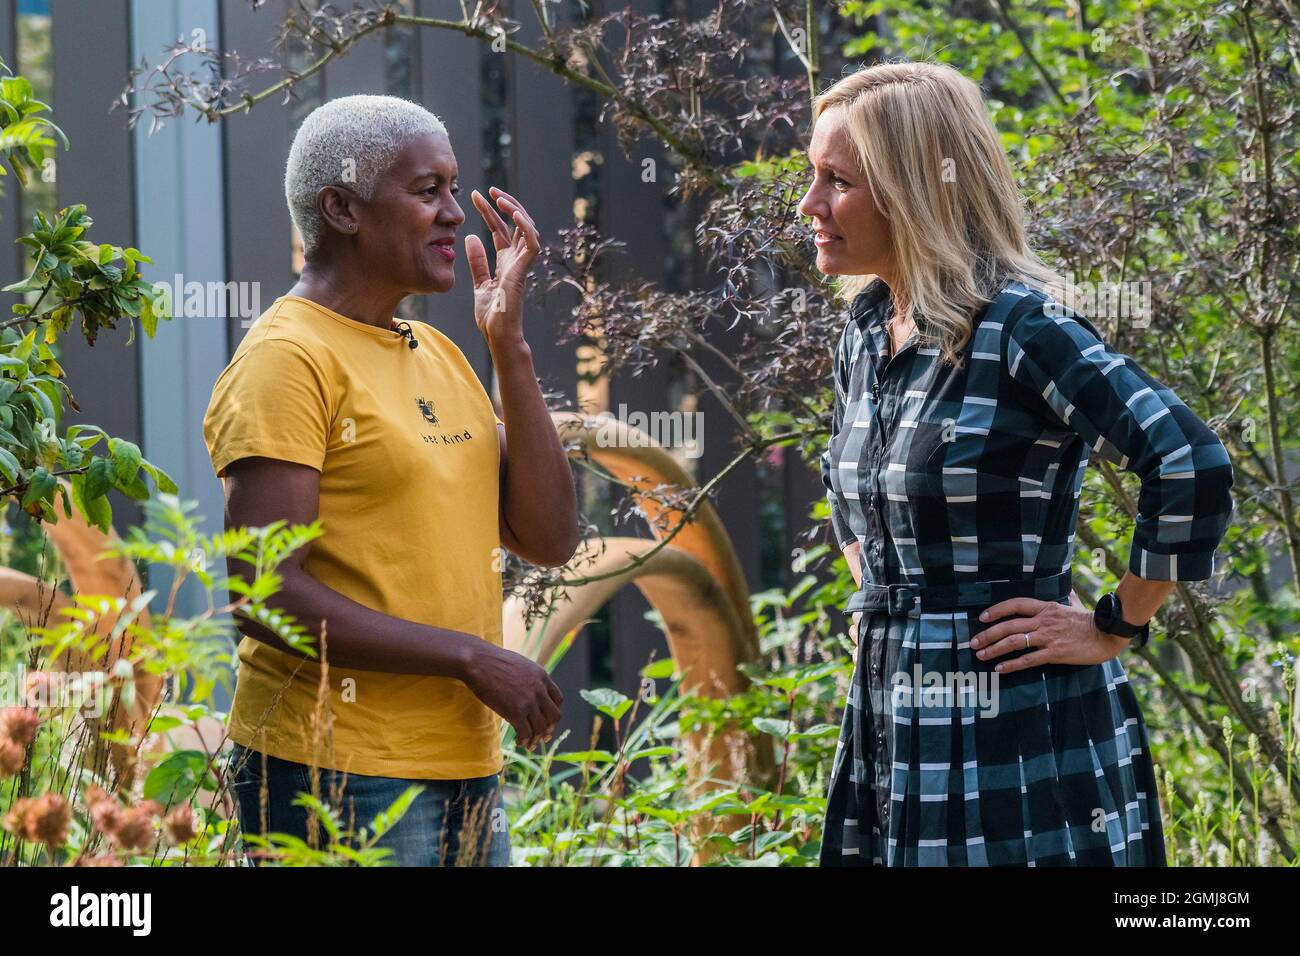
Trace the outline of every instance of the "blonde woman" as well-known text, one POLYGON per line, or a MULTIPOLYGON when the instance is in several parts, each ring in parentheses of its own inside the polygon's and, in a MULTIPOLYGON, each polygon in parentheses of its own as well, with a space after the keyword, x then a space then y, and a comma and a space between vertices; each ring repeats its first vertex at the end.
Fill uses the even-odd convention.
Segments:
POLYGON ((816 99, 809 158, 814 178, 798 210, 810 220, 820 271, 839 277, 852 305, 834 360, 836 396, 831 440, 822 462, 835 536, 860 587, 844 609, 854 614, 858 654, 828 793, 822 865, 1163 865, 1165 860, 1158 794, 1145 724, 1118 656, 1131 644, 1145 644, 1150 620, 1176 582, 1207 579, 1232 512, 1230 461, 1220 440, 1175 394, 1105 342, 1092 323, 1048 294, 1065 286, 1027 245, 1018 190, 977 86, 946 65, 897 62, 868 68, 841 80, 816 99), (1142 477, 1127 573, 1090 611, 1071 590, 1071 568, 1083 478, 1090 452, 1142 477))

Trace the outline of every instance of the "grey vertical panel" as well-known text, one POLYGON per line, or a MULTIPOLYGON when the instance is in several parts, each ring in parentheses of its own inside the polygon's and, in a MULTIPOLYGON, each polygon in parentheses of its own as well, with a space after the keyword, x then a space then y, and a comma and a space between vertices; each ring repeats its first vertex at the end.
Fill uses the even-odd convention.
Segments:
MULTIPOLYGON (((493 53, 488 47, 483 56, 508 56, 508 100, 512 115, 511 183, 505 187, 524 204, 537 224, 544 243, 556 241, 558 229, 572 225, 574 191, 572 168, 574 138, 572 89, 552 73, 510 53, 493 53)), ((576 397, 576 344, 559 344, 559 330, 567 323, 573 297, 565 292, 550 295, 544 304, 530 299, 526 305, 525 326, 538 376, 550 387, 561 389, 571 401, 576 397)), ((590 646, 581 634, 555 672, 555 678, 566 699, 560 731, 570 731, 573 746, 586 747, 590 731, 590 708, 578 694, 578 689, 589 686, 590 646)), ((514 38, 527 46, 538 47, 545 41, 528 0, 515 0, 514 15, 523 25, 514 38)), ((477 211, 468 214, 478 220, 477 211)))
MULTIPOLYGON (((262 310, 291 287, 295 279, 292 267, 292 228, 283 190, 284 167, 290 142, 288 109, 276 95, 249 111, 220 121, 220 175, 223 187, 223 245, 227 280, 252 284, 258 291, 262 310)), ((261 57, 282 60, 271 44, 286 9, 286 0, 269 0, 260 11, 253 11, 244 0, 219 0, 217 38, 223 51, 235 50, 245 65, 261 57)), ((225 348, 219 354, 222 367, 245 333, 244 321, 233 310, 225 325, 225 348)), ((248 84, 249 92, 257 92, 280 78, 279 71, 260 73, 248 84)))
MULTIPOLYGON (((293 285, 291 222, 282 186, 290 142, 289 115, 281 96, 272 96, 249 111, 222 120, 224 171, 226 187, 226 248, 227 278, 232 281, 257 283, 263 310, 293 285)), ((272 44, 286 9, 286 0, 270 0, 256 12, 243 0, 221 0, 219 28, 223 49, 237 51, 244 64, 263 57, 281 61, 272 44)), ((238 315, 227 320, 229 349, 234 350, 246 331, 238 315)), ((278 71, 258 74, 249 86, 253 93, 281 79, 278 71)))
MULTIPOLYGON (((507 187, 528 209, 546 242, 555 242, 558 230, 572 225, 574 192, 572 168, 574 138, 572 90, 560 79, 542 67, 508 53, 489 53, 485 55, 511 56, 511 104, 513 108, 514 134, 511 156, 511 185, 507 187)), ((550 296, 542 306, 530 300, 526 307, 526 330, 539 375, 573 398, 576 386, 576 344, 559 344, 559 332, 568 322, 573 296, 564 291, 550 296)), ((543 41, 539 26, 528 2, 516 2, 515 13, 522 25, 515 38, 528 46, 539 46, 543 41)))
MULTIPOLYGON (((482 103, 480 58, 483 54, 482 42, 447 30, 420 28, 417 34, 420 52, 420 74, 417 83, 421 104, 441 118, 447 128, 458 165, 461 193, 458 198, 467 218, 459 233, 462 237, 473 233, 484 235, 481 220, 470 199, 471 190, 477 188, 486 195, 488 184, 483 182, 482 103)), ((467 357, 487 388, 491 385, 490 358, 486 344, 473 318, 473 288, 461 241, 455 266, 456 284, 449 293, 424 297, 425 320, 451 338, 467 357)), ((454 0, 417 0, 417 15, 450 18, 459 17, 459 3, 454 0)))
MULTIPOLYGON (((14 240, 27 230, 19 220, 21 213, 20 196, 21 188, 10 175, 0 181, 0 190, 4 191, 0 199, 0 248, 6 251, 0 257, 0 284, 10 284, 26 273, 27 260, 24 254, 24 247, 14 245, 14 240)), ((15 0, 0 0, 0 58, 15 74, 21 71, 17 61, 17 38, 15 16, 15 0)), ((4 317, 8 316, 8 305, 18 302, 18 298, 12 298, 6 305, 4 317)))
MULTIPOLYGON (((825 489, 821 481, 819 468, 803 463, 798 446, 783 449, 784 473, 785 553, 787 559, 791 559, 791 551, 797 547, 807 550, 810 545, 810 539, 805 535, 815 526, 810 514, 814 504, 825 495, 825 489)), ((818 543, 827 537, 824 533, 812 538, 811 543, 818 543)))
MULTIPOLYGON (((598 216, 601 232, 627 244, 620 254, 609 257, 603 278, 614 283, 641 278, 662 286, 666 276, 667 237, 665 231, 665 193, 671 186, 671 167, 665 162, 662 146, 655 137, 646 137, 635 143, 629 156, 624 156, 611 122, 602 123, 600 147, 603 158, 598 216), (654 181, 643 181, 643 160, 653 160, 654 181)), ((625 587, 611 602, 613 668, 616 687, 628 696, 638 693, 641 670, 653 655, 657 661, 671 656, 661 630, 643 617, 649 606, 639 590, 625 587)), ((670 405, 670 370, 662 364, 635 376, 623 371, 613 376, 610 386, 611 411, 617 415, 621 403, 631 412, 676 411, 670 405)), ((633 0, 626 6, 643 15, 659 11, 659 0, 633 0)), ((621 533, 645 535, 644 522, 637 520, 638 526, 621 533)))
MULTIPOLYGON (((719 515, 734 545, 749 588, 754 591, 760 585, 760 524, 761 488, 751 459, 738 466, 718 486, 715 501, 719 515)), ((737 429, 728 413, 711 394, 705 394, 699 404, 706 423, 700 469, 706 480, 721 471, 740 449, 735 440, 737 429)), ((739 336, 739 330, 731 332, 712 332, 709 340, 725 354, 737 352, 739 336)), ((701 357, 700 364, 715 381, 726 381, 728 373, 722 362, 708 355, 701 357)))
MULTIPOLYGON (((132 138, 121 112, 108 113, 110 102, 131 66, 128 0, 105 0, 92 4, 55 0, 51 3, 55 120, 69 138, 71 150, 58 153, 56 190, 60 207, 84 201, 95 222, 87 238, 100 242, 139 246, 135 236, 132 138)), ((70 412, 65 422, 90 421, 106 429, 110 434, 140 443, 139 366, 141 351, 137 343, 127 347, 128 330, 124 323, 116 332, 103 332, 92 350, 78 334, 64 336, 61 361, 83 413, 70 412)), ((138 505, 113 492, 114 524, 120 529, 141 519, 138 505)))
MULTIPOLYGON (((739 466, 719 484, 715 500, 720 517, 733 542, 749 587, 752 591, 760 585, 760 525, 761 487, 751 460, 739 466)), ((703 391, 700 406, 706 421, 706 439, 700 465, 702 476, 710 477, 718 473, 739 450, 735 440, 737 429, 728 413, 712 395, 703 391)), ((702 250, 697 249, 689 270, 689 287, 714 291, 720 287, 722 276, 720 271, 710 267, 702 250)), ((715 329, 709 333, 709 341, 724 354, 733 354, 738 351, 743 329, 739 326, 733 330, 715 329)), ((722 362, 707 354, 700 357, 700 364, 714 381, 724 388, 731 375, 722 362)), ((695 21, 714 13, 715 4, 708 0, 686 0, 679 5, 695 21)), ((723 102, 705 102, 703 109, 728 110, 734 108, 723 102)), ((697 214, 703 207, 703 201, 698 197, 691 202, 697 214)), ((726 159, 735 162, 744 155, 734 149, 726 159)))
MULTIPOLYGON (((388 30, 379 30, 357 41, 344 56, 333 58, 325 67, 325 101, 351 94, 385 94, 384 40, 388 30)), ((340 5, 336 9, 347 9, 340 5)))
MULTIPOLYGON (((168 123, 150 137, 147 117, 135 129, 135 181, 149 185, 136 195, 139 246, 154 260, 145 273, 150 280, 176 286, 177 282, 225 282, 221 124, 196 123, 190 115, 168 123)), ((155 339, 140 339, 143 452, 148 458, 168 471, 179 485, 183 498, 196 501, 205 532, 216 532, 222 529, 223 497, 203 440, 202 421, 214 383, 227 360, 227 327, 221 315, 179 316, 161 326, 155 339)), ((135 62, 157 63, 178 36, 192 42, 195 30, 203 30, 210 48, 219 44, 216 0, 132 0, 132 39, 135 62)), ((182 593, 182 614, 198 611, 200 593, 182 593)), ((198 58, 191 55, 188 68, 197 69, 198 58)), ((181 312, 179 299, 173 309, 181 312)))

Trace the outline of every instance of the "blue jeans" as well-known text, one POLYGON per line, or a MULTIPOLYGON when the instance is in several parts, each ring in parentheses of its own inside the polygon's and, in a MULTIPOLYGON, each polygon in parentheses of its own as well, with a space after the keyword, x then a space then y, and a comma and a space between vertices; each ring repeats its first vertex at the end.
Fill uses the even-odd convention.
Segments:
MULTIPOLYGON (((508 826, 497 776, 456 780, 415 780, 361 775, 321 768, 319 772, 319 798, 337 812, 343 832, 366 830, 373 834, 375 817, 387 809, 413 783, 424 787, 401 818, 374 845, 393 851, 386 863, 399 866, 508 866, 511 859, 508 826)), ((241 830, 248 834, 285 833, 307 841, 308 818, 315 815, 306 808, 292 804, 299 792, 312 793, 309 766, 269 756, 234 743, 228 778, 238 803, 241 830)), ((316 825, 322 848, 329 839, 323 827, 316 825)))

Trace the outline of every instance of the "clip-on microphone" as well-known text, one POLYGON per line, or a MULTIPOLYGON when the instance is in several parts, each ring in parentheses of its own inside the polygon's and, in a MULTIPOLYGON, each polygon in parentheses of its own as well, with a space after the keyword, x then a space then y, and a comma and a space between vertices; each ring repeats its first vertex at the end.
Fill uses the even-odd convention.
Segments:
POLYGON ((400 335, 406 338, 408 346, 411 350, 417 348, 419 344, 408 322, 398 322, 395 327, 395 331, 400 335))

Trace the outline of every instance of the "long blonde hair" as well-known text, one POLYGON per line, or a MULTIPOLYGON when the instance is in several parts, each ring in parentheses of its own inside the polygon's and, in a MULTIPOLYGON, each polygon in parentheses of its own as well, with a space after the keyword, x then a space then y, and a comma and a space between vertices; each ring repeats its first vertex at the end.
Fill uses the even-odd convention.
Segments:
MULTIPOLYGON (((925 62, 897 62, 864 68, 837 82, 814 100, 813 123, 828 109, 844 107, 847 131, 876 205, 890 223, 895 260, 906 301, 898 316, 902 323, 915 319, 920 336, 939 346, 943 360, 959 366, 961 352, 970 338, 972 313, 993 298, 1010 278, 1040 289, 1066 285, 1027 245, 1021 195, 978 86, 950 66, 925 62)), ((840 283, 840 293, 851 300, 877 277, 848 275, 840 283)))

